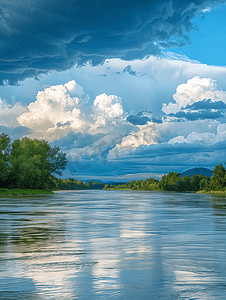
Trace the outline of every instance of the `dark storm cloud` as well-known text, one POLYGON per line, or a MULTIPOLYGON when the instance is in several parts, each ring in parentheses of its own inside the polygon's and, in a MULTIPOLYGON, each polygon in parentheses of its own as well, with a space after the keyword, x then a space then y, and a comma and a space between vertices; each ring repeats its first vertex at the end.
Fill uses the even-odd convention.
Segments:
POLYGON ((130 65, 129 65, 123 69, 123 73, 128 73, 133 76, 137 76, 139 74, 135 71, 134 71, 130 65))
MULTIPOLYGON (((78 157, 73 161, 69 161, 70 168, 69 168, 73 175, 80 176, 100 176, 100 174, 104 174, 104 176, 112 176, 110 177, 124 176, 127 174, 133 174, 138 180, 141 173, 168 173, 172 171, 181 172, 193 167, 202 167, 204 166, 208 168, 213 169, 215 165, 225 162, 225 152, 226 142, 220 142, 213 145, 187 144, 185 143, 172 145, 165 143, 155 145, 145 146, 130 153, 130 155, 124 156, 119 155, 118 159, 105 163, 100 159, 99 161, 83 160, 76 160, 78 157)), ((129 182, 131 179, 127 179, 129 182)), ((125 179, 129 177, 125 177, 125 179)))
POLYGON ((191 20, 204 8, 225 2, 221 0, 190 0, 184 1, 168 0, 129 0, 98 0, 94 1, 86 0, 0 0, 0 65, 0 84, 6 83, 13 84, 28 77, 37 77, 41 74, 54 70, 59 71, 67 70, 76 64, 81 65, 89 61, 94 65, 103 63, 106 58, 119 57, 126 60, 139 59, 149 55, 160 55, 160 50, 158 43, 164 43, 165 48, 172 44, 172 38, 182 45, 190 41, 186 35, 193 27, 191 20))
POLYGON ((174 117, 175 117, 179 119, 185 119, 190 121, 199 120, 212 119, 216 119, 223 118, 224 116, 224 112, 226 112, 226 104, 222 101, 217 101, 213 102, 210 99, 197 102, 187 106, 182 110, 176 113, 172 113, 167 116, 174 117))
POLYGON ((149 111, 142 111, 134 115, 130 115, 127 117, 127 121, 134 125, 143 125, 147 124, 148 121, 156 123, 162 123, 162 120, 158 120, 158 119, 152 117, 152 113, 149 111))
POLYGON ((219 110, 226 110, 226 105, 223 101, 219 101, 211 102, 210 98, 209 100, 205 100, 193 103, 192 105, 189 105, 184 109, 197 110, 203 109, 208 110, 212 109, 219 110))
POLYGON ((214 119, 218 119, 224 117, 224 115, 219 111, 213 111, 209 109, 203 110, 205 109, 193 112, 190 111, 188 112, 181 111, 175 114, 170 114, 167 116, 172 116, 177 118, 180 119, 185 119, 191 121, 199 120, 214 119))
MULTIPOLYGON (((226 144, 225 140, 224 142, 219 142, 212 145, 194 144, 189 144, 185 143, 172 145, 165 143, 158 145, 152 145, 144 147, 142 151, 136 150, 133 154, 133 161, 132 165, 137 167, 137 169, 143 165, 148 165, 154 170, 151 170, 157 172, 158 168, 160 168, 160 172, 162 171, 167 172, 179 170, 183 165, 183 169, 186 166, 191 167, 200 166, 204 166, 212 168, 217 164, 222 163, 225 161, 224 155, 226 144)), ((129 157, 125 158, 125 162, 129 161, 129 157)))

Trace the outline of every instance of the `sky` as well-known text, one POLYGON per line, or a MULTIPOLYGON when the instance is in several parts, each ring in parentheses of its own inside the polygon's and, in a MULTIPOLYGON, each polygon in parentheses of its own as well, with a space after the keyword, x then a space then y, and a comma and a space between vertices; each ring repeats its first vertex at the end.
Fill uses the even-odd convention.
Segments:
POLYGON ((68 164, 62 178, 72 177, 78 180, 93 180, 125 182, 153 177, 158 178, 172 171, 181 172, 194 167, 205 167, 211 169, 216 165, 225 162, 226 134, 226 1, 192 0, 183 1, 149 0, 92 1, 84 0, 0 0, 0 131, 9 134, 13 140, 27 136, 31 138, 45 139, 53 146, 59 146, 63 152, 67 154, 68 164))

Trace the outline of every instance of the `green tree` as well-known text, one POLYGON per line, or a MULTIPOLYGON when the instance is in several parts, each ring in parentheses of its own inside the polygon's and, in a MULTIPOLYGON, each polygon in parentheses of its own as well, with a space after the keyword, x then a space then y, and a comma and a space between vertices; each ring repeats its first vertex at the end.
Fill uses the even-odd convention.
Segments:
POLYGON ((3 133, 1 134, 0 135, 0 187, 4 187, 6 181, 9 174, 9 157, 11 144, 11 140, 9 136, 7 134, 3 133))
POLYGON ((180 173, 175 172, 171 172, 167 175, 164 175, 160 181, 159 186, 160 190, 170 191, 174 190, 174 185, 181 179, 180 177, 180 173))
POLYGON ((180 179, 179 182, 178 180, 174 186, 174 190, 180 192, 185 192, 189 190, 188 184, 184 180, 180 179))
MULTIPOLYGON (((53 148, 48 145, 49 147, 49 149, 47 153, 48 157, 47 159, 49 164, 49 168, 48 170, 49 174, 56 174, 60 176, 62 176, 62 169, 63 171, 66 167, 67 163, 66 154, 62 152, 61 153, 60 147, 56 146, 53 148)), ((43 142, 45 142, 44 140, 43 142)))
POLYGON ((206 178, 202 178, 199 183, 199 190, 207 190, 208 188, 208 184, 210 180, 208 177, 204 177, 206 178))
POLYGON ((210 179, 209 185, 208 186, 208 190, 218 191, 225 190, 226 186, 226 171, 224 166, 222 165, 224 164, 219 164, 221 165, 216 165, 214 170, 213 171, 213 175, 210 179))
POLYGON ((145 188, 146 190, 157 191, 159 190, 158 183, 159 185, 159 180, 157 180, 153 178, 150 178, 146 180, 145 183, 145 188))
POLYGON ((9 159, 11 166, 10 174, 8 180, 8 187, 13 188, 45 189, 54 188, 56 184, 53 178, 53 174, 61 175, 62 171, 61 170, 65 169, 67 162, 66 155, 61 152, 59 147, 52 148, 46 141, 42 140, 32 139, 25 137, 20 140, 15 140, 12 144, 12 149, 10 154, 9 159))
POLYGON ((191 185, 191 176, 190 175, 186 175, 182 180, 186 183, 187 187, 187 191, 192 190, 191 185))

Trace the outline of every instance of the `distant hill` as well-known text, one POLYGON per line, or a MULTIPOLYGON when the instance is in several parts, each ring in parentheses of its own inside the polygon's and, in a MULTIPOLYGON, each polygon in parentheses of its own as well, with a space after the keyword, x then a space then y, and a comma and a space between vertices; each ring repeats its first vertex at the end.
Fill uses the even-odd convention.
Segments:
POLYGON ((181 173, 180 174, 181 177, 185 177, 186 175, 190 175, 192 177, 194 175, 203 175, 209 177, 211 177, 213 175, 213 171, 212 170, 205 168, 197 167, 195 168, 189 169, 181 173))
MULTIPOLYGON (((98 183, 98 182, 102 184, 104 184, 104 182, 100 180, 90 179, 90 180, 84 180, 84 181, 87 185, 91 180, 93 183, 98 183)), ((79 180, 79 179, 78 179, 79 180)), ((82 180, 83 181, 83 180, 82 180)))

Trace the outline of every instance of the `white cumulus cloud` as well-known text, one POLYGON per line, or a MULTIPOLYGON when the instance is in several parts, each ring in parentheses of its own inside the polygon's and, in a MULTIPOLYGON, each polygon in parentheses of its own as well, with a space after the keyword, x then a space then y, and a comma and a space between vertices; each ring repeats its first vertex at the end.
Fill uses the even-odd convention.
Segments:
POLYGON ((118 131, 125 132, 124 127, 128 127, 124 113, 121 98, 114 95, 101 94, 97 96, 91 105, 86 105, 90 97, 84 91, 82 87, 73 80, 67 83, 46 88, 42 91, 39 91, 36 97, 36 101, 29 104, 25 112, 18 116, 17 120, 20 125, 30 128, 33 132, 30 137, 42 138, 51 141, 65 137, 70 131, 83 133, 96 134, 100 133, 109 134, 115 131, 115 128, 119 126, 118 131))
POLYGON ((105 114, 110 118, 114 118, 122 115, 123 113, 123 109, 121 103, 121 98, 114 95, 111 95, 109 96, 104 93, 104 94, 97 96, 95 100, 94 101, 94 106, 98 108, 101 112, 105 114))
POLYGON ((64 136, 72 130, 80 131, 82 128, 83 123, 80 117, 80 111, 79 107, 83 104, 83 100, 81 97, 88 99, 83 90, 75 81, 71 81, 64 85, 52 86, 37 93, 36 101, 29 104, 27 108, 28 111, 20 115, 17 120, 20 125, 25 126, 33 130, 35 136, 38 137, 50 140, 58 139, 64 136))
POLYGON ((122 139, 121 143, 117 144, 114 149, 111 150, 109 154, 109 158, 114 158, 115 152, 116 150, 120 155, 124 153, 127 154, 133 150, 134 150, 142 146, 148 146, 152 144, 158 143, 159 139, 158 129, 157 131, 156 126, 157 125, 152 122, 148 122, 147 124, 143 125, 137 125, 138 130, 137 131, 131 130, 128 135, 122 138, 122 139))
POLYGON ((189 134, 186 138, 183 136, 178 136, 170 140, 169 139, 169 144, 173 144, 173 145, 177 143, 179 144, 183 143, 192 144, 201 144, 212 145, 217 143, 220 142, 226 141, 226 124, 219 124, 217 127, 217 133, 205 132, 200 133, 196 132, 193 132, 189 134))
POLYGON ((201 78, 198 76, 196 76, 189 80, 188 80, 186 84, 182 84, 178 86, 176 92, 173 96, 175 103, 171 102, 168 104, 164 103, 162 109, 164 113, 169 114, 175 114, 184 108, 197 102, 205 100, 211 100, 212 102, 221 101, 226 102, 226 92, 221 90, 217 90, 217 83, 215 80, 208 78, 201 78))

